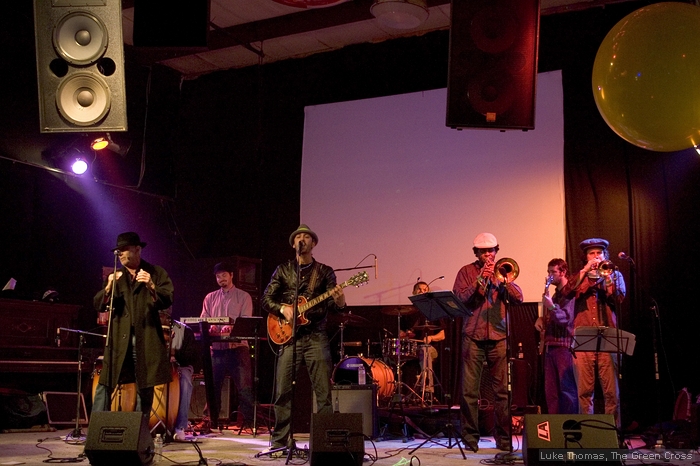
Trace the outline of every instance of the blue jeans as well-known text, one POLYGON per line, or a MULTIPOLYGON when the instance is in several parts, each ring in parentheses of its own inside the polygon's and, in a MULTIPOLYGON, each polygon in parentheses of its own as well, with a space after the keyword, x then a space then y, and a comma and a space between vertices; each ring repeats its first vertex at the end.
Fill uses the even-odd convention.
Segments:
POLYGON ((191 398, 193 390, 193 366, 180 366, 179 371, 180 379, 179 377, 180 398, 177 417, 176 418, 174 426, 176 430, 185 429, 188 424, 188 416, 191 398))
POLYGON ((562 346, 547 346, 544 360, 545 392, 548 414, 578 414, 579 410, 577 385, 576 383, 573 359, 570 348, 562 346))
POLYGON ((494 401, 494 409, 496 420, 494 436, 497 443, 506 441, 510 442, 511 433, 511 424, 508 407, 507 373, 506 340, 473 340, 464 336, 462 355, 463 360, 461 413, 462 431, 462 437, 468 443, 478 442, 480 436, 478 419, 479 411, 478 407, 483 366, 483 362, 486 361, 493 381, 494 401))
POLYGON ((216 402, 215 412, 219 412, 221 405, 221 390, 225 376, 229 375, 237 390, 239 403, 239 410, 243 416, 245 421, 253 422, 254 412, 254 403, 251 370, 251 360, 248 347, 237 347, 237 348, 221 350, 214 350, 212 356, 213 378, 216 402))
POLYGON ((272 440, 272 446, 276 448, 286 446, 289 439, 292 397, 292 383, 293 371, 297 372, 302 362, 306 363, 311 381, 312 387, 316 395, 317 405, 317 412, 324 414, 333 412, 332 408, 330 384, 331 372, 331 356, 328 335, 324 332, 315 332, 298 337, 296 345, 296 367, 292 368, 293 348, 291 344, 281 347, 277 365, 275 399, 274 407, 276 419, 272 440))

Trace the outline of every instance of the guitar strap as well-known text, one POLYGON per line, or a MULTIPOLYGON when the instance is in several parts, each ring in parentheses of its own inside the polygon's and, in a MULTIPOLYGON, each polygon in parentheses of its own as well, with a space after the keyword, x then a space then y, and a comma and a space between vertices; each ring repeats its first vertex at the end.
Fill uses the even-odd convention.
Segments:
POLYGON ((316 287, 318 281, 320 265, 316 260, 314 262, 309 280, 308 290, 309 298, 310 299, 312 298, 311 294, 313 293, 316 287))

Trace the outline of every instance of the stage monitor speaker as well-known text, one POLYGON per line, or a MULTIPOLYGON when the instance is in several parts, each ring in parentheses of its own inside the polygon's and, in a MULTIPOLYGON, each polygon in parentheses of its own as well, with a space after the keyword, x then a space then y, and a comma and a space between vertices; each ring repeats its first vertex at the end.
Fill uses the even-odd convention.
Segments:
POLYGON ((134 0, 134 45, 140 47, 191 47, 206 48, 209 28, 210 0, 134 0))
POLYGON ((312 415, 310 438, 310 466, 326 466, 332 464, 336 466, 361 466, 364 458, 364 440, 362 430, 362 414, 356 413, 342 413, 322 414, 316 413, 312 415))
POLYGON ((39 97, 40 129, 43 133, 62 132, 127 131, 127 124, 123 50, 121 2, 109 0, 34 0, 34 13, 37 73, 39 97))
MULTIPOLYGON (((525 414, 524 419, 523 452, 524 463, 528 465, 548 465, 553 463, 546 461, 540 462, 539 449, 565 449, 569 450, 582 449, 618 449, 619 445, 614 417, 608 414, 596 414, 592 415, 576 414, 525 414)), ((589 464, 577 460, 575 464, 589 464)))
POLYGON ((148 424, 148 419, 139 412, 128 412, 109 411, 105 412, 93 412, 90 421, 85 447, 85 453, 92 466, 149 465, 153 459, 154 454, 153 443, 148 424))
POLYGON ((540 8, 540 0, 452 0, 449 54, 446 126, 453 128, 470 128, 515 129, 534 129, 535 119, 535 100, 540 8))
MULTIPOLYGON (((332 404, 337 407, 339 413, 358 413, 362 414, 362 431, 365 436, 373 439, 379 437, 379 425, 377 401, 377 387, 375 384, 359 385, 346 385, 336 384, 332 386, 332 404)), ((317 413, 316 397, 314 392, 313 399, 313 412, 317 413)))

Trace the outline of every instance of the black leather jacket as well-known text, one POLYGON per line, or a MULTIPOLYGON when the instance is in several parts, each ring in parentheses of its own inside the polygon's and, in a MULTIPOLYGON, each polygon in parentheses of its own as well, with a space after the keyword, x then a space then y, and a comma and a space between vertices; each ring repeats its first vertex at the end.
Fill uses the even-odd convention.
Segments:
MULTIPOLYGON (((278 266, 264 292, 262 299, 262 309, 276 316, 281 316, 281 310, 282 304, 293 304, 296 281, 296 262, 291 260, 278 266)), ((335 274, 332 268, 314 260, 312 266, 302 272, 301 282, 299 288, 299 296, 310 300, 334 288, 337 284, 335 274), (309 281, 313 267, 318 267, 318 275, 316 281, 316 285, 313 290, 309 290, 309 281)), ((333 299, 329 297, 306 311, 303 316, 311 322, 297 328, 297 335, 302 335, 317 331, 325 331, 327 311, 337 312, 338 308, 333 299)))

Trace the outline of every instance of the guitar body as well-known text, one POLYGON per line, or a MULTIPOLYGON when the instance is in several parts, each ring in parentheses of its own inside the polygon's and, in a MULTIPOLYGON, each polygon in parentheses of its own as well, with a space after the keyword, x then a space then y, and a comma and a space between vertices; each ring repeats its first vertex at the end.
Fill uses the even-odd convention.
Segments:
MULTIPOLYGON (((293 327, 291 322, 281 317, 268 314, 267 323, 267 329, 269 338, 277 345, 282 345, 288 342, 293 336, 293 327)), ((304 315, 305 311, 324 301, 332 295, 332 290, 330 290, 308 301, 305 297, 301 296, 298 299, 296 323, 297 327, 307 325, 311 322, 304 315)), ((366 272, 360 272, 339 285, 343 288, 350 286, 354 286, 358 287, 368 282, 369 279, 366 272)))
MULTIPOLYGON (((272 314, 268 314, 267 323, 267 329, 269 338, 277 345, 282 345, 288 342, 291 338, 293 334, 293 327, 292 322, 280 317, 273 316, 272 314)), ((304 312, 299 312, 296 322, 297 326, 307 325, 310 321, 304 316, 304 312)), ((307 299, 301 295, 298 299, 298 308, 307 303, 307 299)))

